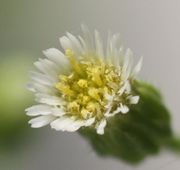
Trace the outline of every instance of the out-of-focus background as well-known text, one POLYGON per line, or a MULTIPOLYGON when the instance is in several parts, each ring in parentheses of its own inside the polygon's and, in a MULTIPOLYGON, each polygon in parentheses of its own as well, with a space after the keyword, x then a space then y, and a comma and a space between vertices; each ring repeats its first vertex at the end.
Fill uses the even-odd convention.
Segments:
POLYGON ((47 127, 40 129, 30 129, 27 124, 28 119, 25 115, 24 109, 33 103, 33 99, 32 94, 25 89, 25 85, 28 80, 28 70, 32 69, 32 64, 38 57, 42 57, 42 50, 51 47, 55 47, 60 48, 58 39, 67 31, 77 34, 80 34, 80 24, 83 23, 87 24, 91 30, 98 29, 104 38, 108 30, 115 32, 120 32, 124 45, 131 48, 134 52, 136 62, 140 56, 144 56, 144 62, 141 74, 141 78, 149 81, 161 89, 164 95, 166 104, 167 104, 172 114, 172 124, 176 133, 180 135, 180 110, 179 106, 180 92, 180 21, 180 0, 160 0, 156 1, 148 0, 89 0, 33 0, 29 1, 19 0, 0 0, 0 169, 5 170, 82 170, 115 170, 119 169, 128 170, 167 170, 180 170, 180 160, 178 156, 163 150, 159 155, 153 157, 149 157, 140 165, 133 167, 115 159, 98 157, 93 151, 88 143, 76 133, 70 133, 56 132, 47 127))

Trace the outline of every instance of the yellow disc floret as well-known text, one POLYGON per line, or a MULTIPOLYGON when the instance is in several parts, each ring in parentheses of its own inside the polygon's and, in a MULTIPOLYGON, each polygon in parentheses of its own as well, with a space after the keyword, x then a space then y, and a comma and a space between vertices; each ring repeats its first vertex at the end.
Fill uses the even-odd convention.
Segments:
POLYGON ((88 119, 95 116, 97 120, 102 119, 106 110, 106 106, 108 103, 107 95, 112 95, 117 92, 119 87, 120 82, 119 69, 114 66, 110 64, 103 62, 96 57, 92 56, 85 57, 75 56, 72 50, 68 49, 66 51, 66 55, 68 58, 72 69, 70 75, 59 75, 59 82, 55 84, 56 89, 58 89, 59 93, 66 103, 65 109, 68 114, 77 117, 81 119, 88 119))

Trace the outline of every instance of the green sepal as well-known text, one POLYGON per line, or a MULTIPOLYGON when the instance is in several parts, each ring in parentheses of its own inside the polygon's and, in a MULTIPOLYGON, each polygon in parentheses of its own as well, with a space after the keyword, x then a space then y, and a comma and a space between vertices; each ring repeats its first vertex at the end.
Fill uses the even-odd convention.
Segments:
POLYGON ((133 93, 140 96, 140 100, 138 104, 130 106, 130 111, 126 114, 118 114, 110 119, 108 121, 105 131, 104 135, 98 135, 94 128, 84 128, 79 131, 81 135, 85 137, 89 140, 92 145, 94 149, 99 155, 106 156, 113 156, 117 158, 121 159, 129 163, 138 163, 143 160, 146 156, 158 153, 162 147, 167 146, 175 150, 180 150, 180 143, 178 139, 174 138, 171 128, 171 121, 169 112, 165 106, 162 99, 161 95, 158 90, 151 85, 147 83, 140 81, 135 81, 132 83, 133 93))

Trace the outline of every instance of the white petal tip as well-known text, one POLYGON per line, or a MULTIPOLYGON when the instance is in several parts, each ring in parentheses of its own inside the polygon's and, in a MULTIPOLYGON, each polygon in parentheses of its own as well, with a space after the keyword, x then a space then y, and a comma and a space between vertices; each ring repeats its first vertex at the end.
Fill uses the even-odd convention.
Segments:
POLYGON ((139 101, 140 97, 138 96, 132 96, 130 99, 130 104, 137 104, 139 101))
POLYGON ((142 67, 143 61, 143 57, 141 57, 134 69, 132 73, 133 78, 134 77, 137 76, 137 75, 140 71, 142 67))
POLYGON ((107 121, 105 119, 101 121, 97 127, 97 134, 102 135, 104 134, 104 129, 107 123, 107 121))
POLYGON ((28 123, 32 125, 30 126, 33 128, 39 128, 47 125, 52 121, 54 120, 54 117, 50 116, 40 116, 35 118, 34 118, 29 121, 28 123))
POLYGON ((129 108, 125 105, 122 105, 121 108, 121 113, 124 114, 128 113, 129 112, 129 108))
POLYGON ((26 85, 26 87, 28 90, 32 92, 36 92, 36 91, 32 84, 30 83, 26 85))
POLYGON ((69 48, 72 49, 71 43, 70 40, 65 36, 63 36, 59 38, 59 40, 61 44, 61 45, 63 48, 65 50, 69 48))

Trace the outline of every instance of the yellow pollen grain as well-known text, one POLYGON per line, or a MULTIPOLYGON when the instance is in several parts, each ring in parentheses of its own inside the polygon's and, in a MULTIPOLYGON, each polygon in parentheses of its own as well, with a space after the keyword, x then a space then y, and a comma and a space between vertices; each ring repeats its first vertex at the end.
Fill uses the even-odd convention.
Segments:
POLYGON ((67 82, 69 80, 67 76, 63 75, 59 75, 59 79, 64 82, 67 82))
POLYGON ((92 70, 92 75, 93 73, 92 79, 98 86, 102 86, 103 83, 101 77, 101 70, 97 67, 92 70))
POLYGON ((87 88, 88 87, 88 83, 87 80, 81 79, 76 83, 82 88, 87 88))
POLYGON ((85 95, 84 95, 81 100, 82 105, 86 105, 91 99, 89 96, 85 95))
POLYGON ((62 94, 72 96, 75 94, 73 90, 71 90, 69 85, 65 85, 61 83, 57 83, 55 86, 62 94))
POLYGON ((99 90, 95 88, 90 88, 88 91, 89 97, 90 95, 93 99, 97 100, 100 100, 99 90))
POLYGON ((87 119, 90 114, 90 112, 86 109, 82 109, 81 112, 82 117, 85 119, 87 119))
POLYGON ((80 110, 80 106, 76 101, 72 101, 74 102, 69 103, 68 107, 72 112, 76 112, 80 110))
POLYGON ((87 105, 86 109, 91 112, 94 112, 98 109, 99 105, 95 102, 89 102, 87 105))

